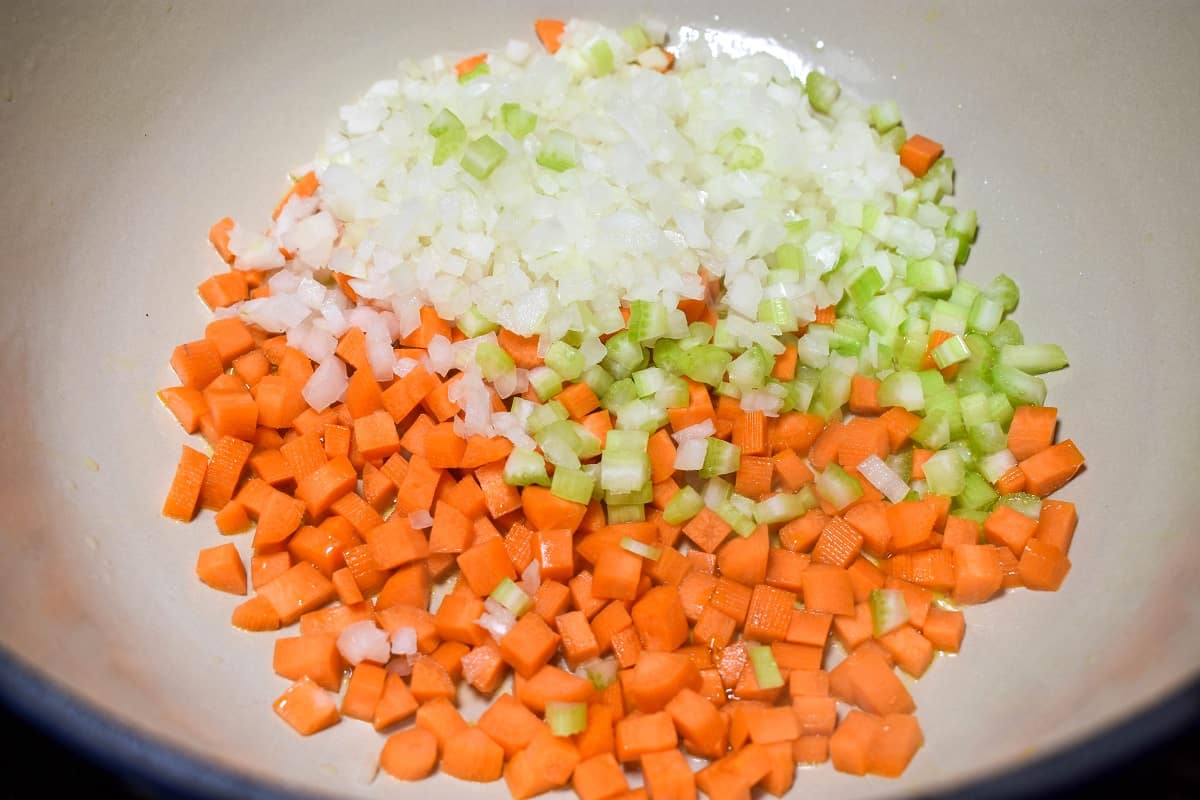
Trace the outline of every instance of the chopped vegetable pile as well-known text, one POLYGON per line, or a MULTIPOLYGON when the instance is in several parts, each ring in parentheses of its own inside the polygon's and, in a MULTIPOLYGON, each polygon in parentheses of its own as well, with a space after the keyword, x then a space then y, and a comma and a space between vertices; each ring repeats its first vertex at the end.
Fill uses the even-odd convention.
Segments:
POLYGON ((210 508, 220 534, 253 536, 202 549, 195 569, 209 586, 249 598, 232 610, 233 626, 249 631, 299 630, 275 641, 273 669, 292 683, 273 704, 280 718, 306 736, 350 717, 381 731, 379 766, 394 779, 415 781, 439 771, 464 781, 502 781, 517 799, 569 785, 582 798, 746 797, 754 786, 778 796, 791 788, 799 765, 827 762, 845 773, 900 776, 924 742, 913 699, 897 670, 915 678, 964 642, 964 607, 1014 589, 1057 590, 1068 574, 1075 505, 1050 497, 1084 466, 1072 441, 1054 442, 1057 417, 1040 374, 1067 366, 1061 347, 1026 344, 1013 313, 1019 289, 1007 276, 976 284, 957 277, 976 236, 976 214, 950 205, 954 168, 939 142, 906 133, 894 101, 865 108, 819 71, 798 80, 773 58, 665 50, 665 27, 651 22, 618 32, 585 22, 536 21, 540 51, 520 42, 457 62, 411 64, 341 112, 342 126, 313 166, 300 171, 263 234, 222 219, 209 238, 229 267, 198 287, 216 319, 170 357, 180 383, 158 394, 186 431, 203 435, 212 454, 185 446, 162 513, 183 522, 210 508), (458 704, 473 692, 491 703, 478 720, 464 720, 458 704))

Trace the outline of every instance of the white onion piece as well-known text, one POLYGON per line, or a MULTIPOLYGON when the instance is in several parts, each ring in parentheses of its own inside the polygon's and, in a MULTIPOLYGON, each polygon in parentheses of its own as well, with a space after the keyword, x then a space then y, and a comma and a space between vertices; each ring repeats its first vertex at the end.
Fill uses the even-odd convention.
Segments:
POLYGON ((508 609, 489 597, 484 601, 485 611, 475 623, 488 631, 499 642, 515 625, 517 620, 514 614, 508 609))
POLYGON ((390 659, 385 668, 387 671, 402 677, 407 677, 411 674, 413 664, 406 655, 390 659))
POLYGON ((857 469, 864 479, 882 493, 890 502, 897 503, 901 501, 908 495, 910 488, 891 468, 876 455, 870 455, 858 464, 857 469))
POLYGON ((391 634, 391 652, 398 655, 414 655, 418 652, 417 641, 417 633, 414 627, 399 627, 391 634))
POLYGON ((783 399, 765 390, 752 390, 743 393, 740 399, 740 407, 745 411, 762 411, 765 416, 774 417, 778 416, 783 406, 783 399))
POLYGON ((393 374, 400 378, 404 376, 420 365, 417 360, 409 358, 402 358, 397 359, 393 367, 393 374))
POLYGON ((537 593, 541 585, 540 566, 540 562, 537 558, 533 558, 530 562, 521 575, 524 591, 531 596, 537 593))
POLYGON ((427 350, 427 356, 430 370, 444 377, 449 370, 454 366, 454 353, 450 342, 445 336, 437 335, 431 338, 427 350))
POLYGON ((316 411, 322 411, 343 398, 349 385, 349 380, 345 364, 335 355, 330 355, 320 364, 306 383, 301 393, 305 401, 316 411))
POLYGON ((687 441, 693 439, 704 439, 713 436, 716 431, 714 422, 710 419, 706 419, 698 423, 683 428, 672 434, 672 438, 680 445, 687 441))
POLYGON ((373 621, 365 620, 347 625, 338 636, 337 647, 343 658, 352 665, 356 665, 365 660, 385 665, 390 655, 387 632, 379 629, 373 621))
POLYGON ((678 447, 674 464, 676 470, 696 471, 700 469, 703 465, 707 449, 707 439, 687 439, 678 447))
POLYGON ((408 519, 410 526, 417 530, 423 530, 432 527, 433 523, 433 518, 428 510, 419 510, 410 513, 408 519))
POLYGON ((284 265, 285 260, 281 252, 278 240, 235 224, 229 232, 229 251, 235 255, 234 268, 242 270, 258 270, 275 269, 284 265))

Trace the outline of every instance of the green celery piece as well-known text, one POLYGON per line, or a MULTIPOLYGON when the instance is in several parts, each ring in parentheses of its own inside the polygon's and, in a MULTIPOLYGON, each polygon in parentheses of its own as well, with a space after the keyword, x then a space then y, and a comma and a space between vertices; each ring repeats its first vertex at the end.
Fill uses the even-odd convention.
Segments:
POLYGON ((501 120, 506 132, 515 139, 521 140, 535 129, 538 119, 537 115, 522 109, 518 103, 506 103, 501 106, 501 120))
POLYGON ((468 144, 461 160, 462 168, 479 180, 485 180, 507 156, 505 148, 489 136, 485 135, 468 144))
POLYGON ((813 109, 822 114, 828 114, 840 94, 840 86, 837 81, 812 69, 808 74, 805 83, 806 94, 813 109))

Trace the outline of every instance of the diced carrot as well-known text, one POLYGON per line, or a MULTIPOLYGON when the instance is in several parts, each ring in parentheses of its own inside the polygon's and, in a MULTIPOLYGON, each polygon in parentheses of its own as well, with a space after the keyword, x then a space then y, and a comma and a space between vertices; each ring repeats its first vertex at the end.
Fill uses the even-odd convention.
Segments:
POLYGON ((351 605, 333 605, 303 614, 300 619, 300 636, 307 636, 321 634, 340 634, 346 627, 357 622, 374 621, 374 610, 370 603, 361 602, 351 605))
POLYGON ((833 617, 832 629, 835 636, 847 652, 853 651, 860 645, 873 637, 873 625, 870 609, 866 602, 858 602, 855 607, 855 612, 853 616, 841 615, 833 617))
POLYGON ((651 797, 661 800, 693 800, 696 796, 695 778, 683 754, 677 748, 642 754, 640 761, 646 787, 651 797))
POLYGON ((252 555, 250 560, 251 580, 253 588, 257 590, 288 570, 293 563, 290 553, 284 550, 276 552, 252 555))
POLYGON ((918 134, 910 137, 901 147, 899 154, 901 165, 910 171, 915 177, 920 178, 924 176, 932 165, 940 158, 944 151, 942 144, 918 134))
POLYGON ((965 632, 965 617, 962 611, 944 609, 938 606, 934 606, 930 608, 921 630, 923 635, 938 649, 947 652, 955 653, 959 651, 965 632))
POLYGON ((1033 537, 1037 530, 1037 521, 1030 518, 1006 505, 998 505, 984 521, 983 530, 988 541, 994 544, 1006 546, 1015 556, 1020 557, 1029 539, 1033 537))
POLYGON ((883 412, 879 418, 886 425, 888 430, 890 447, 894 451, 904 444, 920 425, 922 420, 918 415, 899 407, 892 407, 883 412))
POLYGON ((560 702, 569 703, 590 701, 593 697, 595 690, 591 682, 552 665, 544 665, 522 684, 516 684, 516 698, 535 713, 544 713, 548 702, 560 702))
POLYGON ((209 461, 202 453, 183 444, 179 462, 162 509, 163 516, 188 523, 194 517, 200 498, 208 467, 209 461))
POLYGON ((857 374, 852 377, 851 386, 851 392, 849 400, 849 408, 851 413, 876 416, 883 413, 883 409, 879 404, 878 398, 879 380, 866 376, 857 374))
POLYGON ((927 546, 934 532, 934 527, 937 521, 937 511, 931 506, 921 502, 911 501, 904 501, 887 507, 886 514, 891 535, 889 541, 889 549, 895 552, 915 549, 927 546))
POLYGON ((794 379, 798 360, 798 351, 797 347, 794 343, 790 343, 785 346, 784 352, 776 356, 774 366, 772 370, 772 377, 776 378, 782 381, 790 381, 794 379))
POLYGON ((441 768, 446 774, 461 780, 485 783, 499 780, 503 772, 504 750, 482 730, 477 727, 468 728, 448 738, 442 757, 441 768))
POLYGON ((223 373, 223 365, 220 354, 215 343, 207 338, 179 345, 173 352, 169 362, 184 386, 202 390, 214 379, 223 373))
POLYGON ((848 574, 845 570, 831 565, 813 564, 804 572, 802 594, 806 608, 813 611, 826 612, 837 615, 850 615, 854 613, 854 601, 853 588, 848 574))
POLYGON ((385 743, 379 758, 380 768, 397 780, 406 781, 419 781, 431 775, 436 767, 438 758, 438 746, 436 738, 428 731, 418 728, 411 728, 392 734, 385 743))
POLYGON ((515 580, 517 576, 501 539, 494 539, 474 546, 458 556, 457 562, 467 583, 473 592, 482 597, 491 593, 504 578, 515 580))
POLYGON ((677 649, 687 642, 689 630, 687 621, 678 589, 673 586, 659 586, 649 590, 635 604, 631 612, 631 616, 643 648, 647 650, 669 652, 677 649))
POLYGON ((301 735, 308 736, 339 722, 340 716, 334 696, 320 687, 309 678, 304 677, 294 683, 275 701, 273 706, 276 713, 301 735))
POLYGON ((843 427, 837 443, 837 460, 840 465, 847 468, 856 466, 870 455, 883 459, 889 454, 890 441, 887 424, 879 419, 859 416, 843 427))
POLYGON ((628 782, 623 771, 612 752, 603 752, 582 760, 576 767, 572 777, 572 787, 581 800, 606 800, 629 790, 628 782))
POLYGON ((812 551, 812 564, 826 564, 846 568, 857 558, 864 541, 863 535, 852 525, 841 517, 831 517, 822 530, 812 551))
POLYGON ((207 412, 207 404, 200 390, 190 386, 177 386, 160 390, 157 394, 159 399, 175 417, 187 433, 195 433, 199 428, 201 419, 207 412))
POLYGON ((676 749, 678 738, 671 716, 665 710, 657 712, 630 716, 616 723, 615 731, 616 756, 620 762, 636 761, 644 754, 676 749))
POLYGON ((1084 458, 1072 440, 1068 439, 1051 446, 1020 462, 1020 467, 1025 476, 1026 482, 1025 491, 1044 497, 1059 489, 1074 477, 1084 467, 1084 458))
POLYGON ((259 514, 257 525, 254 534, 253 547, 256 552, 279 545, 300 527, 305 511, 304 503, 283 492, 271 489, 266 501, 259 514))
POLYGON ((255 396, 259 409, 259 424, 267 427, 281 429, 290 427, 294 421, 307 407, 299 388, 280 375, 266 375, 257 383, 255 396))
POLYGON ((807 453, 825 428, 825 420, 820 415, 797 412, 787 412, 774 419, 768 427, 767 438, 769 450, 774 453, 784 449, 791 449, 799 453, 807 453))
POLYGON ((898 713, 911 713, 915 707, 911 695, 896 675, 881 648, 863 646, 856 649, 830 672, 830 688, 833 695, 844 701, 875 714, 898 713))
POLYGON ((675 653, 664 653, 653 651, 644 651, 633 669, 630 691, 631 697, 637 709, 645 713, 661 710, 680 691, 685 688, 699 690, 701 682, 697 667, 686 655, 675 653))
POLYGON ((550 790, 566 785, 580 760, 577 748, 569 740, 554 736, 547 728, 538 732, 530 742, 528 747, 515 754, 505 767, 504 778, 508 789, 514 800, 524 800, 550 790))
POLYGON ((483 53, 465 58, 456 63, 454 68, 457 75, 460 78, 470 73, 480 65, 486 63, 488 57, 486 53, 483 53))
POLYGON ((829 738, 829 754, 837 771, 858 775, 866 775, 869 769, 872 748, 881 735, 884 725, 882 719, 874 714, 852 708, 846 717, 829 738))
POLYGON ((429 731, 436 739, 439 751, 444 752, 451 738, 470 726, 451 701, 444 697, 439 697, 422 704, 416 709, 415 728, 429 731))
POLYGON ((1064 555, 1068 553, 1077 524, 1077 513, 1075 505, 1069 501, 1043 500, 1040 510, 1035 538, 1059 549, 1064 555))
POLYGON ((499 642, 501 655, 519 675, 529 678, 548 662, 558 648, 561 637, 557 634, 536 614, 525 614, 499 642))
POLYGON ((513 449, 512 443, 504 437, 485 437, 478 435, 473 435, 467 439, 465 448, 459 460, 462 469, 474 469, 506 458, 513 449))
POLYGON ((235 500, 230 500, 215 514, 214 521, 219 531, 225 535, 229 535, 246 532, 250 528, 252 523, 244 507, 235 500))
POLYGON ((534 25, 536 34, 547 51, 552 54, 556 53, 560 46, 560 41, 566 25, 562 20, 550 19, 536 19, 534 25))
POLYGON ((880 637, 878 641, 892 656, 897 666, 914 677, 919 678, 925 673, 935 654, 934 645, 912 626, 905 624, 880 637))
POLYGON ((255 632, 277 630, 280 626, 280 617, 268 600, 261 595, 255 595, 246 600, 234 609, 231 619, 231 624, 235 627, 245 630, 255 632))
POLYGON ((303 562, 291 567, 285 572, 259 589, 259 595, 264 596, 278 615, 281 623, 286 625, 299 619, 302 614, 320 607, 334 598, 336 594, 332 584, 311 564, 303 562))
POLYGON ((277 674, 294 681, 307 677, 314 681, 318 686, 335 693, 339 691, 342 683, 342 660, 336 644, 337 634, 321 634, 277 639, 274 646, 273 669, 277 674))
POLYGON ((1023 585, 1030 589, 1055 591, 1060 587, 1072 564, 1063 551, 1056 546, 1044 540, 1035 538, 1027 542, 1019 562, 1019 574, 1023 585))
POLYGON ((706 552, 713 553, 726 538, 733 529, 710 509, 706 506, 683 527, 683 533, 694 543, 706 552))
POLYGON ((245 595, 247 591, 247 577, 244 565, 236 547, 230 542, 201 550, 196 563, 196 573, 204 583, 216 589, 233 594, 245 595))
POLYGON ((572 531, 564 529, 539 530, 534 537, 541 578, 547 580, 568 581, 575 573, 574 560, 574 544, 572 531))
POLYGON ((1023 461, 1044 450, 1052 445, 1057 421, 1057 409, 1052 407, 1030 406, 1018 406, 1014 411, 1007 437, 1008 448, 1018 461, 1023 461))
POLYGON ((524 488, 521 494, 521 505, 530 524, 537 530, 565 529, 574 532, 578 527, 587 509, 586 505, 559 498, 544 487, 531 485, 524 488))
POLYGON ((236 224, 231 218, 225 217, 213 224, 210 229, 208 236, 210 242, 224 261, 231 264, 234 260, 234 255, 229 249, 230 232, 236 224))
POLYGON ((997 549, 990 545, 969 544, 956 546, 953 551, 956 570, 956 580, 951 597, 954 603, 961 605, 986 602, 1002 588, 1003 575, 997 549))
POLYGON ((585 615, 581 612, 576 610, 557 616, 555 627, 561 639, 561 646, 569 667, 574 669, 584 662, 598 657, 600 653, 599 645, 585 615))
POLYGON ((353 668, 341 706, 341 712, 343 716, 370 722, 373 720, 376 707, 383 693, 386 679, 388 674, 384 667, 364 660, 353 668))
POLYGON ((826 644, 834 617, 831 613, 816 611, 808 608, 792 610, 788 631, 784 638, 786 642, 822 647, 826 644))

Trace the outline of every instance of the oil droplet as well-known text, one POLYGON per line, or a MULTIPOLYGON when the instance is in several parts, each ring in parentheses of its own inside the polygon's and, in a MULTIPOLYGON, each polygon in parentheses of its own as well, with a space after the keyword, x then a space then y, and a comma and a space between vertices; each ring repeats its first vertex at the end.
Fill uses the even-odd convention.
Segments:
POLYGON ((816 43, 816 49, 821 50, 824 48, 825 44, 822 40, 818 40, 816 43))
POLYGON ((84 465, 86 469, 92 472, 99 472, 101 466, 94 459, 89 456, 84 458, 84 465))

